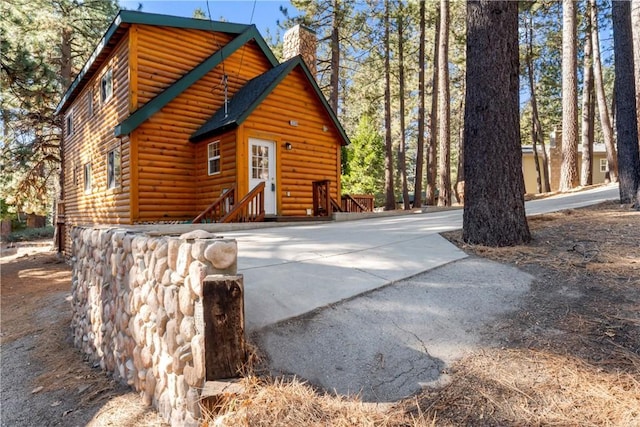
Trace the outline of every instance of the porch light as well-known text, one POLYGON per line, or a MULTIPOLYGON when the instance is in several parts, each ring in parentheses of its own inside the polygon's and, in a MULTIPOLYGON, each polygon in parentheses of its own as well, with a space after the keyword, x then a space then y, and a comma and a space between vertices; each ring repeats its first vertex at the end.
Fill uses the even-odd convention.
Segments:
POLYGON ((290 142, 286 142, 284 145, 285 149, 288 151, 292 150, 292 144, 290 142))

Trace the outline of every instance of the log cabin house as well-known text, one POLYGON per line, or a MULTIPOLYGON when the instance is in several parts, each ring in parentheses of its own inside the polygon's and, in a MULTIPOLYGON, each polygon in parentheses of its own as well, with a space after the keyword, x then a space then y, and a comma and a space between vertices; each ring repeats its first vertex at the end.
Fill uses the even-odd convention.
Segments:
POLYGON ((58 105, 57 113, 63 120, 61 195, 58 220, 69 251, 68 228, 75 225, 131 224, 204 221, 250 221, 272 216, 326 215, 340 195, 340 147, 349 143, 348 137, 315 81, 315 34, 297 26, 285 35, 285 50, 295 49, 288 59, 280 64, 254 26, 121 10, 58 105))

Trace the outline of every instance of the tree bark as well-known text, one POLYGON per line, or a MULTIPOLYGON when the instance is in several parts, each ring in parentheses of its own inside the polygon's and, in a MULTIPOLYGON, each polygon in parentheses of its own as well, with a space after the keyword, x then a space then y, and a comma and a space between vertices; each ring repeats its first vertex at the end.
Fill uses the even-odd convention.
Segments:
POLYGON ((618 143, 619 184, 620 198, 621 203, 631 203, 640 211, 640 156, 638 144, 637 114, 636 107, 636 93, 634 73, 630 1, 614 1, 612 8, 614 43, 615 76, 616 124, 618 143))
POLYGON ((418 98, 418 125, 416 163, 414 189, 414 207, 422 207, 422 186, 423 176, 424 154, 425 112, 425 33, 426 29, 425 8, 425 0, 419 0, 419 7, 420 21, 419 51, 418 98))
MULTIPOLYGON (((527 22, 526 20, 527 44, 525 59, 527 67, 530 92, 530 101, 532 108, 532 125, 531 129, 532 143, 532 148, 536 173, 536 186, 537 193, 542 193, 542 176, 538 154, 537 145, 539 130, 537 112, 537 104, 535 96, 535 81, 533 73, 533 25, 532 12, 530 9, 527 22)), ((544 176, 549 174, 545 171, 544 176)))
MULTIPOLYGON (((634 62, 635 83, 636 91, 636 111, 640 113, 640 0, 632 0, 631 5, 631 14, 633 42, 634 62)), ((640 115, 639 114, 637 120, 638 132, 640 136, 640 115)))
POLYGON ((593 69, 594 73, 594 85, 606 152, 610 179, 613 182, 617 182, 618 170, 616 156, 616 151, 612 126, 613 121, 609 114, 604 85, 601 62, 597 15, 597 7, 596 0, 590 0, 590 20, 592 36, 593 69))
MULTIPOLYGON (((585 33, 583 73, 582 115, 582 132, 581 136, 582 142, 582 167, 580 179, 581 186, 592 185, 592 176, 593 164, 592 166, 594 135, 594 92, 591 31, 591 25, 588 19, 586 23, 585 33)), ((587 2, 587 9, 591 8, 587 2)))
POLYGON ((427 152, 427 178, 426 199, 427 205, 434 205, 436 192, 437 166, 437 153, 438 105, 438 82, 439 78, 438 74, 439 70, 438 52, 440 32, 440 10, 439 3, 436 4, 437 10, 436 25, 434 37, 434 56, 432 84, 431 110, 429 120, 429 138, 427 152))
POLYGON ((563 0, 562 65, 562 158, 559 190, 563 192, 575 188, 578 184, 577 148, 578 142, 578 126, 577 89, 577 72, 576 35, 577 31, 576 6, 573 0, 563 0))
POLYGON ((331 66, 330 83, 331 89, 329 99, 330 104, 335 113, 338 114, 339 98, 339 86, 340 64, 340 47, 339 28, 340 24, 339 15, 339 0, 333 0, 332 21, 331 44, 331 66))
POLYGON ((438 206, 451 206, 450 156, 450 102, 449 83, 448 62, 449 18, 449 0, 441 0, 440 21, 440 40, 438 52, 439 62, 438 102, 439 106, 438 136, 439 144, 438 177, 438 187, 439 191, 438 200, 438 206))
POLYGON ((390 87, 390 64, 389 60, 390 50, 390 40, 389 1, 385 0, 384 5, 384 49, 385 53, 384 58, 384 68, 385 88, 384 92, 385 116, 385 206, 385 210, 391 210, 395 209, 394 181, 393 176, 393 152, 391 130, 391 110, 390 87))
POLYGON ((404 21, 402 2, 400 2, 398 13, 398 39, 399 97, 399 108, 400 130, 401 134, 398 153, 398 165, 402 187, 403 203, 404 210, 411 210, 408 189, 406 161, 406 140, 405 117, 405 100, 404 61, 404 36, 403 19, 404 21))
MULTIPOLYGON (((456 172, 456 182, 454 188, 454 192, 457 203, 462 204, 464 203, 464 130, 464 98, 461 96, 458 111, 460 126, 458 130, 457 150, 458 154, 456 172)), ((461 93, 464 93, 465 91, 463 86, 461 93)))
POLYGON ((466 243, 494 246, 506 246, 520 244, 530 240, 530 234, 525 214, 519 115, 519 59, 518 36, 518 2, 482 0, 467 2, 467 62, 464 141, 465 151, 465 204, 463 216, 463 238, 466 243))

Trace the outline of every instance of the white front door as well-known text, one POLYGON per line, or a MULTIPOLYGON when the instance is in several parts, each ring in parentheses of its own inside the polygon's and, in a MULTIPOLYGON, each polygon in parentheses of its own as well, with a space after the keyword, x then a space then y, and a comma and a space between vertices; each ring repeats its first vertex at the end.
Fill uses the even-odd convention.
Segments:
POLYGON ((264 205, 266 214, 276 215, 276 193, 275 142, 266 140, 249 138, 249 182, 250 190, 261 182, 265 182, 265 189, 264 193, 265 197, 264 205))

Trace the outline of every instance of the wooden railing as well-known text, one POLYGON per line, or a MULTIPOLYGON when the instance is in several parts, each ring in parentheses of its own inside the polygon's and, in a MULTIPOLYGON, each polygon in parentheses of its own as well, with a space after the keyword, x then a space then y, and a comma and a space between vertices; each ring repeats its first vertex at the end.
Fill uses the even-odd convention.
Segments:
POLYGON ((360 213, 365 212, 373 212, 374 197, 369 195, 352 195, 346 194, 341 197, 342 205, 342 210, 345 212, 356 212, 360 213))
POLYGON ((219 198, 215 200, 212 204, 194 219, 191 223, 214 223, 219 222, 233 210, 235 197, 235 192, 236 188, 234 184, 231 188, 223 191, 219 198))
POLYGON ((331 216, 334 211, 343 212, 342 208, 330 195, 330 180, 322 180, 312 182, 313 208, 313 212, 314 216, 331 216))
POLYGON ((265 195, 264 197, 265 182, 261 182, 255 187, 235 205, 231 211, 221 218, 219 222, 225 223, 236 222, 259 222, 264 221, 265 213, 264 205, 265 195))

